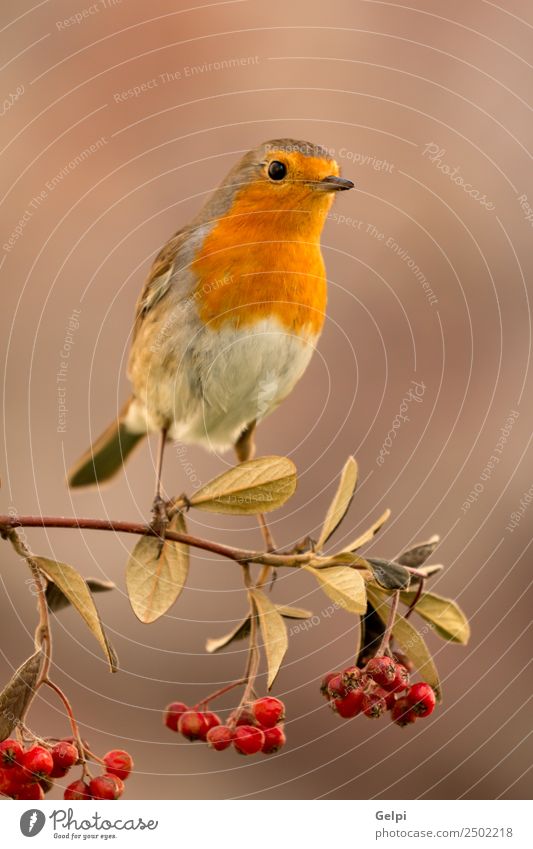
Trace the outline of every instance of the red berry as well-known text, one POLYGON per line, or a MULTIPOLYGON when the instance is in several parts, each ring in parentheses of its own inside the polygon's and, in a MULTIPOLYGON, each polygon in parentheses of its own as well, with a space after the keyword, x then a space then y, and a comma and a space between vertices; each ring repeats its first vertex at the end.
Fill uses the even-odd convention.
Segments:
POLYGON ((328 690, 328 683, 339 673, 332 672, 328 672, 323 678, 320 686, 320 690, 323 696, 329 701, 330 697, 328 690))
POLYGON ((272 697, 264 697, 255 701, 252 705, 252 711, 257 722, 264 728, 272 728, 284 719, 285 711, 284 704, 279 699, 272 697))
POLYGON ((167 727, 173 731, 178 731, 178 726, 179 720, 182 714, 189 710, 189 707, 182 702, 173 702, 167 706, 164 716, 164 722, 167 727))
POLYGON ((54 765, 54 767, 48 778, 53 779, 63 778, 69 771, 69 769, 54 765))
POLYGON ((256 720, 251 705, 245 705, 240 712, 236 724, 238 726, 249 725, 253 726, 256 725, 256 720))
POLYGON ((224 750, 230 746, 233 740, 233 731, 228 726, 222 725, 218 725, 209 729, 206 736, 206 741, 210 747, 218 751, 224 750))
POLYGON ((29 778, 28 774, 22 766, 15 766, 4 771, 6 779, 9 783, 9 786, 1 792, 6 792, 6 795, 14 796, 23 785, 29 783, 29 778))
POLYGON ((23 753, 23 748, 20 742, 11 738, 5 740, 0 743, 0 767, 9 768, 22 763, 23 753))
POLYGON ((205 725, 205 730, 202 735, 201 739, 205 741, 207 737, 207 734, 211 729, 221 725, 221 720, 219 716, 215 713, 210 711, 206 711, 202 714, 204 719, 205 725))
POLYGON ((431 686, 424 682, 420 682, 411 686, 406 695, 408 703, 412 708, 415 714, 420 717, 428 717, 433 711, 436 704, 436 698, 435 693, 431 686))
POLYGON ((39 783, 29 783, 21 786, 16 793, 16 798, 20 800, 44 800, 44 793, 43 789, 39 783))
POLYGON ((0 796, 4 796, 13 797, 27 776, 22 777, 23 773, 21 769, 17 767, 12 767, 8 768, 0 768, 0 796))
POLYGON ((402 727, 412 723, 416 721, 416 715, 412 709, 406 697, 403 697, 395 701, 391 714, 392 720, 398 725, 402 727))
POLYGON ((395 676, 391 683, 386 685, 385 689, 397 693, 405 691, 409 685, 409 673, 406 667, 401 664, 396 664, 395 669, 395 676))
POLYGON ((379 685, 383 687, 387 687, 394 681, 396 674, 396 664, 392 658, 384 656, 377 656, 369 660, 365 669, 366 674, 371 678, 379 685))
POLYGON ((178 731, 188 739, 192 741, 205 739, 207 731, 207 725, 203 713, 192 710, 188 710, 181 715, 178 725, 178 731))
POLYGON ((134 765, 133 759, 129 753, 123 750, 113 750, 104 755, 103 759, 105 764, 107 773, 114 775, 122 780, 126 780, 133 769, 134 765))
POLYGON ((342 677, 342 673, 337 673, 329 682, 327 686, 328 693, 330 699, 338 699, 343 698, 346 694, 346 688, 343 683, 342 677))
POLYGON ((91 779, 89 786, 89 790, 92 798, 103 800, 115 800, 121 797, 124 791, 124 786, 123 782, 118 776, 110 774, 104 774, 91 779))
POLYGON ((92 798, 89 786, 83 780, 79 779, 67 786, 64 792, 64 800, 88 800, 92 798))
POLYGON ((245 726, 239 726, 235 729, 233 741, 234 748, 240 753, 244 755, 250 755, 259 752, 263 747, 265 740, 264 732, 260 729, 252 726, 245 726))
POLYGON ((9 771, 1 767, 0 768, 0 796, 9 796, 11 787, 11 779, 9 775, 9 771))
POLYGON ((386 707, 387 710, 391 710, 394 706, 396 700, 395 691, 389 691, 379 687, 377 687, 374 692, 385 701, 386 707))
POLYGON ((361 689, 356 689, 348 692, 343 698, 334 700, 332 704, 333 709, 343 718, 350 718, 354 717, 361 712, 363 703, 364 694, 361 689))
POLYGON ((378 719, 386 710, 386 705, 385 700, 376 693, 365 693, 363 697, 362 709, 366 717, 378 719))
MULTIPOLYGON (((54 764, 54 772, 56 769, 63 770, 68 770, 79 761, 79 753, 77 747, 67 741, 60 741, 52 748, 51 753, 54 764)), ((53 776, 57 778, 62 776, 53 776)))
POLYGON ((261 751, 265 754, 271 754, 276 752, 286 744, 286 737, 283 728, 279 726, 276 726, 271 728, 266 728, 263 733, 265 739, 261 751))
POLYGON ((346 690, 350 691, 358 688, 362 686, 361 676, 362 674, 360 669, 354 665, 344 670, 342 674, 342 682, 346 690))
POLYGON ((23 754, 22 764, 24 768, 31 778, 37 781, 41 778, 49 776, 54 768, 54 762, 51 754, 48 750, 41 746, 35 746, 23 754))

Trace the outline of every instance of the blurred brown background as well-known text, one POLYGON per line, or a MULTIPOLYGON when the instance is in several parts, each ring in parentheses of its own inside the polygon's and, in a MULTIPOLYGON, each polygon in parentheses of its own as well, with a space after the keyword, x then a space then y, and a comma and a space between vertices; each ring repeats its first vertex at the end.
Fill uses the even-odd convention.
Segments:
MULTIPOLYGON (((431 719, 405 731, 361 718, 345 724, 330 714, 317 691, 321 674, 350 660, 354 620, 342 611, 330 616, 329 603, 307 575, 279 574, 274 599, 312 608, 320 623, 294 635, 275 692, 287 701, 289 745, 276 758, 245 759, 185 743, 161 726, 161 708, 175 697, 191 702, 241 673, 243 646, 214 657, 204 655, 204 639, 224 633, 243 613, 245 600, 237 567, 195 551, 188 588, 168 616, 148 628, 135 620, 124 592, 124 566, 134 539, 101 533, 32 530, 25 534, 35 551, 75 564, 83 574, 113 579, 119 589, 96 600, 121 660, 121 673, 110 677, 95 643, 71 609, 54 621, 56 677, 72 698, 85 737, 99 753, 117 745, 132 749, 138 767, 128 786, 129 798, 372 798, 521 798, 530 795, 529 638, 533 475, 531 469, 530 286, 533 190, 531 161, 532 7, 525 0, 397 3, 353 0, 192 3, 130 0, 3 4, 1 25, 3 113, 1 119, 3 433, 1 511, 141 519, 150 513, 154 444, 139 451, 116 482, 101 491, 68 493, 64 471, 110 419, 128 392, 124 373, 134 302, 152 258, 166 238, 193 214, 240 154, 265 139, 282 136, 308 139, 333 149, 356 190, 338 198, 323 238, 330 285, 329 315, 318 353, 294 394, 259 430, 259 452, 290 455, 301 472, 297 495, 274 519, 273 531, 282 546, 318 529, 346 455, 354 452, 362 469, 359 491, 336 543, 346 542, 389 505, 394 516, 370 550, 387 557, 436 531, 443 536, 436 560, 447 565, 433 586, 458 600, 471 618, 473 637, 467 649, 431 640, 444 681, 445 703, 431 719), (413 379, 425 385, 422 403, 413 402, 383 463, 376 460, 413 379), (57 376, 72 311, 80 310, 68 360, 65 421, 59 425, 57 376), (513 410, 514 420, 498 455, 494 449, 513 410)), ((31 652, 35 612, 24 569, 7 545, 2 548, 1 680, 31 652)), ((192 489, 233 461, 188 448, 184 458, 169 450, 164 482, 170 495, 192 489)), ((254 522, 200 514, 191 518, 191 531, 244 546, 261 544, 254 522)), ((54 696, 45 694, 33 709, 31 723, 42 735, 68 732, 54 696)))

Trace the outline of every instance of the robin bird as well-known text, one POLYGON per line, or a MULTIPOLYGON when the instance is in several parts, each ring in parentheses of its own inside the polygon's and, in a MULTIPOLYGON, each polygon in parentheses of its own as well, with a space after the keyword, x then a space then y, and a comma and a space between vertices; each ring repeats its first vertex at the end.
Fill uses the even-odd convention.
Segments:
MULTIPOLYGON (((324 148, 304 141, 282 139, 266 142, 242 156, 190 224, 177 231, 157 255, 137 302, 128 370, 133 392, 116 419, 68 473, 71 488, 102 482, 116 473, 137 443, 149 432, 160 433, 154 515, 164 522, 164 503, 161 497, 161 472, 165 441, 170 439, 219 451, 234 447, 240 463, 254 455, 254 428, 288 396, 308 365, 324 323, 327 291, 326 273, 320 245, 321 233, 335 194, 353 187, 353 182, 340 177, 337 163, 324 148)), ((263 517, 259 517, 268 547, 273 542, 263 517)))

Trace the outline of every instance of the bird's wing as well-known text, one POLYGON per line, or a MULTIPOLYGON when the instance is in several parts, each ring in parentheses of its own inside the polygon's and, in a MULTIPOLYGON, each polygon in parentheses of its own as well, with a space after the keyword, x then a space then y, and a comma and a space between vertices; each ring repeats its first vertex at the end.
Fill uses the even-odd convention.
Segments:
POLYGON ((159 302, 167 296, 171 289, 173 279, 180 266, 179 258, 182 253, 187 253, 183 249, 187 247, 187 243, 190 233, 188 228, 183 228, 174 234, 159 252, 154 261, 145 282, 137 302, 132 337, 132 342, 134 342, 145 319, 159 302))

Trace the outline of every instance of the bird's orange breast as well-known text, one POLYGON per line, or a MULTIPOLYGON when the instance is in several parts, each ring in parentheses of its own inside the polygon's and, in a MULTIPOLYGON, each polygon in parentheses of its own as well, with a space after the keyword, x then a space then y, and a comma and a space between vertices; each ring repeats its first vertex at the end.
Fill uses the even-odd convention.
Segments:
POLYGON ((198 279, 196 298, 201 319, 213 329, 228 324, 238 327, 247 327, 267 318, 277 318, 280 324, 292 332, 308 332, 318 336, 324 322, 327 292, 325 269, 319 243, 325 212, 293 208, 265 209, 257 195, 258 187, 241 192, 226 215, 221 218, 205 239, 191 266, 198 279))

